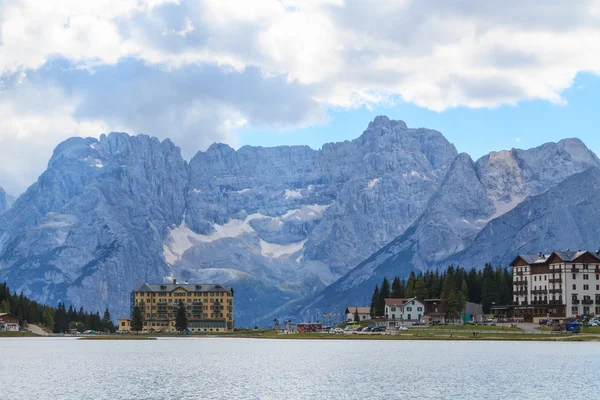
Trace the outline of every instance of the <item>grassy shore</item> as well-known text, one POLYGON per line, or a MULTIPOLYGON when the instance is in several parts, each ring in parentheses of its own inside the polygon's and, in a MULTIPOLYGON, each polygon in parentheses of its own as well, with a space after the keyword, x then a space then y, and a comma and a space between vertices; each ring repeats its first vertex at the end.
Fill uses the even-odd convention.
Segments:
POLYGON ((40 336, 30 332, 25 332, 21 331, 17 332, 5 331, 0 331, 0 338, 5 337, 40 337, 40 336))
POLYGON ((79 340, 157 340, 156 336, 138 335, 99 335, 97 336, 88 336, 80 337, 79 340))
POLYGON ((510 325, 506 326, 499 325, 495 326, 487 325, 438 325, 434 326, 429 326, 421 328, 411 328, 414 330, 441 330, 464 331, 498 331, 517 332, 521 332, 521 329, 517 328, 512 328, 510 325))

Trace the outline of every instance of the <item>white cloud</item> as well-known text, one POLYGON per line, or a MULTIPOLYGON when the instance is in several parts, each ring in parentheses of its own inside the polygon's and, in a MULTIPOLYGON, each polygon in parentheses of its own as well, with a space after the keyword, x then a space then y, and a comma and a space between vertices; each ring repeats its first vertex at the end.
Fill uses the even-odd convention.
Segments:
POLYGON ((519 143, 523 140, 519 137, 518 137, 514 139, 516 140, 515 141, 518 143, 519 143))
POLYGON ((66 135, 86 135, 98 127, 125 128, 164 137, 170 136, 189 151, 213 140, 226 140, 235 145, 235 132, 242 127, 284 127, 304 125, 324 120, 319 107, 370 107, 399 98, 437 112, 454 107, 494 107, 533 98, 563 104, 562 93, 582 70, 600 75, 600 1, 568 2, 564 1, 508 0, 504 2, 465 2, 461 0, 423 0, 379 1, 376 5, 360 0, 278 0, 181 2, 174 0, 97 0, 89 3, 76 0, 0 0, 0 86, 15 96, 33 95, 22 82, 31 79, 30 87, 39 87, 39 97, 61 92, 57 107, 23 111, 27 105, 5 95, 0 103, 6 119, 2 124, 0 158, 19 141, 38 145, 38 136, 54 141, 66 135), (94 100, 103 96, 93 75, 112 67, 125 89, 105 88, 119 93, 103 103, 94 100), (137 60, 136 68, 158 70, 144 86, 136 77, 137 70, 127 70, 122 65, 137 60), (74 80, 63 69, 87 69, 90 75, 74 80), (227 87, 232 76, 241 90, 227 87), (52 135, 48 126, 63 133, 52 135), (224 72, 216 77, 214 67, 224 72))

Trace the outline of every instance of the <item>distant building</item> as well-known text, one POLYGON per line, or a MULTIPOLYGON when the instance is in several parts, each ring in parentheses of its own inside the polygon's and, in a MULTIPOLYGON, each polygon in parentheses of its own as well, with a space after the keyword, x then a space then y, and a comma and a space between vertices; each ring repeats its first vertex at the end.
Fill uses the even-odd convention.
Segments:
POLYGON ((20 320, 17 316, 7 313, 0 313, 0 330, 9 331, 19 331, 20 329, 20 320))
POLYGON ((425 307, 423 303, 415 298, 407 298, 401 299, 393 298, 385 299, 385 322, 388 327, 398 326, 405 324, 411 324, 415 322, 421 322, 424 313, 425 307))
MULTIPOLYGON (((423 301, 425 308, 424 323, 437 323, 444 324, 451 321, 446 321, 445 311, 441 299, 426 299, 423 301)), ((481 304, 470 302, 466 302, 464 310, 460 314, 460 318, 462 322, 481 322, 484 318, 483 307, 481 304)))
POLYGON ((370 307, 352 306, 346 308, 345 312, 346 316, 346 322, 354 322, 354 316, 357 309, 358 311, 360 321, 367 320, 371 319, 370 314, 370 307))
MULTIPOLYGON (((192 332, 224 332, 234 328, 234 312, 233 287, 216 284, 178 284, 174 279, 172 284, 144 284, 132 292, 132 314, 134 305, 140 306, 144 317, 144 324, 143 331, 176 331, 176 316, 180 301, 186 306, 188 322, 188 329, 192 332)), ((130 330, 131 319, 118 319, 119 330, 130 330)))
POLYGON ((588 251, 556 251, 550 254, 541 253, 537 255, 518 255, 510 265, 513 269, 513 315, 527 316, 538 320, 542 318, 567 318, 579 315, 600 314, 600 258, 588 251))

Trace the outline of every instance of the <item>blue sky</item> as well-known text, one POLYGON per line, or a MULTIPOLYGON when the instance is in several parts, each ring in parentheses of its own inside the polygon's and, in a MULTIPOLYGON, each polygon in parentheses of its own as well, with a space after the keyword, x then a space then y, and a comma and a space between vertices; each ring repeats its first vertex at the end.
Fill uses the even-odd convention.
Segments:
POLYGON ((424 127, 440 131, 456 146, 458 151, 467 153, 475 159, 492 151, 535 147, 547 142, 555 142, 565 138, 576 137, 582 140, 592 150, 600 155, 600 78, 594 75, 583 73, 577 76, 572 86, 563 92, 564 104, 557 104, 546 101, 522 101, 515 105, 503 105, 492 108, 481 108, 475 109, 460 107, 438 112, 400 101, 391 106, 376 106, 371 109, 364 107, 348 110, 333 109, 327 112, 329 120, 322 124, 288 131, 261 129, 245 129, 240 132, 240 145, 254 145, 267 146, 304 144, 316 149, 328 142, 336 141, 351 140, 359 136, 373 118, 378 115, 386 115, 391 118, 405 121, 409 127, 424 127))
POLYGON ((173 139, 187 159, 216 141, 233 146, 303 144, 316 148, 327 142, 357 138, 376 115, 382 114, 405 121, 409 127, 424 127, 440 130, 459 150, 476 158, 490 151, 519 147, 527 148, 568 137, 578 137, 596 152, 600 152, 600 140, 596 133, 598 122, 600 59, 600 0, 563 1, 513 0, 494 2, 455 0, 379 0, 376 7, 363 0, 254 0, 242 1, 202 0, 96 0, 88 3, 77 0, 0 0, 0 186, 14 194, 22 193, 44 170, 55 146, 71 136, 95 136, 116 130, 173 139))

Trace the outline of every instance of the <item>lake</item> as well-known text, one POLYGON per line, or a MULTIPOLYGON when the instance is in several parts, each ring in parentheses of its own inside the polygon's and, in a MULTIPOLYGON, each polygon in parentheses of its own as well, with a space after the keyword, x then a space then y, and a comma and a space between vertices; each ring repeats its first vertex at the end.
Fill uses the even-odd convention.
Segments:
POLYGON ((154 341, 84 341, 67 338, 0 338, 0 386, 3 399, 295 399, 519 399, 600 398, 600 345, 593 343, 413 341, 327 341, 214 338, 161 339, 154 341))

